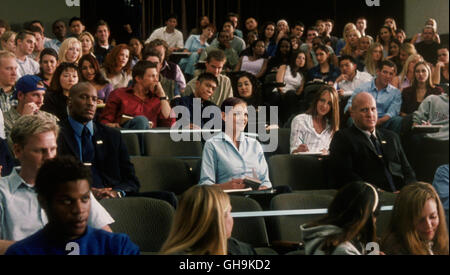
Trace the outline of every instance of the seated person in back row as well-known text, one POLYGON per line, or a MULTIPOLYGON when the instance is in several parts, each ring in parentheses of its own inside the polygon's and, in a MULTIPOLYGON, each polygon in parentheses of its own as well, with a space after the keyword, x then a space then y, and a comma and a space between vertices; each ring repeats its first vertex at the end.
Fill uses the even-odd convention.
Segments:
MULTIPOLYGON (((201 128, 209 121, 213 118, 213 114, 209 117, 203 117, 203 111, 206 107, 210 106, 214 106, 218 108, 215 104, 210 101, 209 100, 218 84, 217 78, 213 74, 207 73, 202 73, 197 79, 196 84, 196 88, 193 94, 179 98, 176 98, 171 101, 172 108, 176 108, 178 106, 187 108, 187 111, 189 111, 189 120, 191 129, 196 128, 201 128), (198 115, 195 117, 193 116, 198 115)), ((182 117, 178 117, 178 119, 187 119, 182 117)), ((177 113, 178 108, 173 111, 177 113)), ((184 111, 181 115, 185 115, 184 111)))
POLYGON ((87 223, 91 206, 90 191, 92 180, 89 169, 71 157, 62 157, 49 160, 40 168, 36 178, 35 186, 40 206, 45 210, 49 221, 44 228, 29 237, 14 244, 8 248, 6 255, 135 255, 139 254, 139 247, 132 242, 127 235, 107 232, 102 230, 89 227, 87 223))
MULTIPOLYGON (((233 92, 230 78, 226 76, 221 74, 222 71, 226 62, 226 57, 223 51, 219 50, 214 51, 210 52, 206 60, 205 66, 206 66, 205 72, 213 74, 218 80, 218 84, 213 94, 209 100, 218 106, 220 106, 224 100, 233 96, 233 92)), ((185 92, 185 95, 190 95, 194 92, 197 80, 197 77, 194 77, 187 85, 185 92)))
POLYGON ((386 60, 381 62, 377 69, 377 77, 371 81, 363 84, 354 90, 352 97, 348 101, 344 111, 345 113, 349 110, 353 100, 359 93, 364 92, 370 93, 376 101, 378 117, 376 126, 391 130, 400 133, 401 129, 402 119, 399 115, 402 102, 402 98, 400 90, 399 90, 390 84, 395 74, 396 66, 393 62, 386 60))
POLYGON ((261 182, 259 189, 266 189, 272 187, 269 177, 268 166, 265 159, 263 149, 259 142, 252 138, 246 137, 243 133, 248 120, 247 104, 242 99, 236 98, 230 98, 225 100, 221 106, 222 118, 226 126, 222 126, 222 132, 206 141, 203 151, 200 179, 199 184, 216 184, 223 189, 241 189, 247 187, 244 183, 244 177, 249 177, 257 180, 261 182))
POLYGON ((109 127, 117 128, 121 128, 140 130, 146 130, 151 128, 150 121, 153 127, 169 127, 176 121, 170 117, 171 110, 169 100, 158 79, 157 65, 148 61, 140 61, 133 67, 133 84, 132 88, 123 88, 113 91, 110 95, 99 121, 109 127))

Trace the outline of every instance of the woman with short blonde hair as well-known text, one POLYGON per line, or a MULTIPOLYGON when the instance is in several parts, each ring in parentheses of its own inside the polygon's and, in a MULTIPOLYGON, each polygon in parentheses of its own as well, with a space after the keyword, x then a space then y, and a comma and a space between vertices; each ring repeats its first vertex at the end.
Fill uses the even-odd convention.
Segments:
POLYGON ((95 42, 94 38, 91 33, 87 32, 82 32, 79 37, 79 41, 81 42, 82 56, 88 54, 90 54, 94 56, 93 51, 94 53, 94 48, 95 42))
POLYGON ((78 61, 79 61, 82 55, 81 43, 77 38, 71 37, 73 38, 69 38, 65 39, 61 46, 59 50, 58 58, 60 62, 61 63, 65 62, 70 63, 74 63, 78 65, 78 61))
POLYGON ((231 216, 231 206, 229 197, 220 187, 208 185, 197 185, 188 189, 182 196, 176 212, 169 236, 163 245, 161 251, 162 254, 212 255, 227 255, 227 240, 231 235, 233 224, 233 220, 231 216))
POLYGON ((381 250, 387 254, 429 255, 449 255, 449 250, 448 233, 445 218, 444 210, 437 193, 431 184, 420 182, 404 186, 396 199, 392 214, 389 228, 381 244, 381 250))

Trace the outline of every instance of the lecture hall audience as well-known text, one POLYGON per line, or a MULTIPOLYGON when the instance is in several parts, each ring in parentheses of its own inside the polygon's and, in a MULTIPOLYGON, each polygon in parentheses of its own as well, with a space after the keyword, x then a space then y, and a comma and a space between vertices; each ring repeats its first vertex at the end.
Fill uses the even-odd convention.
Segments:
MULTIPOLYGON (((448 254, 448 240, 439 200, 429 184, 409 184, 416 180, 431 181, 423 175, 434 175, 439 165, 448 164, 448 69, 449 53, 445 34, 440 36, 435 19, 427 16, 423 30, 409 38, 395 16, 381 17, 380 25, 357 14, 351 23, 322 14, 308 22, 303 18, 266 18, 258 25, 259 18, 247 13, 246 19, 233 12, 217 11, 216 14, 197 13, 196 27, 188 37, 187 28, 175 15, 166 16, 164 25, 137 32, 125 40, 118 37, 121 30, 103 20, 90 27, 86 18, 73 17, 67 22, 58 18, 52 25, 52 38, 45 37, 44 23, 34 18, 23 24, 11 24, 0 18, 0 170, 3 184, 0 188, 0 254, 13 242, 34 235, 10 249, 9 254, 28 253, 23 247, 49 230, 58 235, 63 233, 54 224, 63 225, 53 217, 37 217, 35 212, 48 209, 39 205, 34 185, 38 169, 45 159, 55 157, 56 149, 48 149, 58 141, 58 152, 69 152, 84 162, 93 164, 93 188, 85 187, 99 199, 130 195, 154 197, 167 200, 165 191, 139 194, 139 183, 123 186, 123 166, 111 152, 115 151, 124 156, 130 141, 120 141, 120 146, 102 139, 110 152, 96 156, 101 159, 83 161, 83 137, 76 137, 77 123, 91 125, 91 142, 98 141, 99 129, 120 129, 159 130, 173 125, 176 118, 172 108, 183 106, 190 110, 189 129, 198 129, 214 118, 214 114, 195 120, 194 101, 199 100, 201 113, 208 107, 216 107, 223 130, 210 139, 203 139, 203 155, 197 167, 190 167, 197 184, 183 196, 182 207, 188 200, 197 201, 201 192, 210 190, 222 205, 208 206, 210 212, 214 207, 219 215, 211 220, 213 227, 221 227, 221 237, 216 233, 204 244, 198 244, 175 225, 187 213, 177 210, 173 229, 161 252, 165 254, 255 254, 252 247, 230 237, 231 228, 225 232, 223 226, 232 224, 230 199, 220 189, 245 189, 243 177, 262 182, 261 192, 282 192, 276 187, 273 191, 269 173, 270 156, 279 154, 285 145, 287 153, 304 154, 323 153, 316 159, 328 161, 324 168, 331 177, 330 188, 342 187, 323 219, 302 227, 306 254, 365 254, 364 243, 375 240, 374 221, 379 209, 377 192, 398 193, 393 219, 381 249, 386 254, 448 254), (252 126, 261 124, 266 130, 284 126, 291 139, 279 135, 279 146, 276 152, 264 152, 261 144, 248 135, 252 126), (332 212, 350 203, 344 193, 353 180, 353 188, 365 193, 369 199, 355 206, 360 212, 348 213, 360 230, 353 230, 332 212), (21 213, 30 221, 26 226, 17 220, 18 200, 10 200, 4 187, 21 183, 24 187, 20 195, 32 203, 31 212, 21 213), (30 144, 38 147, 44 134, 49 141, 42 145, 49 150, 39 163, 30 166, 30 144), (260 107, 277 107, 279 125, 267 125, 270 114, 267 108, 264 122, 260 107), (408 201, 415 191, 429 188, 427 195, 412 204, 408 201), (82 91, 68 92, 81 80, 82 91), (404 212, 401 208, 418 208, 417 214, 404 212), (64 127, 58 139, 58 129, 49 118, 64 127), (433 165, 420 161, 433 156, 433 165), (151 33, 146 42, 139 34, 151 33), (402 234, 413 234, 414 238, 401 238, 402 234), (215 26, 223 26, 215 36, 215 26), (29 123, 34 130, 22 129, 29 123), (109 163, 107 169, 98 162, 109 163), (21 171, 12 167, 22 164, 21 171), (379 32, 372 34, 368 26, 379 32)), ((88 226, 109 229, 111 218, 90 194, 92 206, 89 225, 82 228, 86 233, 98 232, 88 226)), ((144 134, 137 134, 141 153, 145 155, 144 134)), ((190 220, 193 226, 201 223, 204 213, 198 212, 200 218, 190 220)), ((114 130, 105 134, 118 139, 119 132, 114 130)), ((100 249, 87 254, 106 254, 107 250, 100 249)), ((61 191, 69 184, 58 181, 61 191)), ((101 239, 115 236, 100 232, 101 239)), ((127 239, 133 254, 139 253, 127 239)), ((60 158, 51 165, 62 165, 60 158)), ((441 167, 436 177, 442 177, 441 167)))

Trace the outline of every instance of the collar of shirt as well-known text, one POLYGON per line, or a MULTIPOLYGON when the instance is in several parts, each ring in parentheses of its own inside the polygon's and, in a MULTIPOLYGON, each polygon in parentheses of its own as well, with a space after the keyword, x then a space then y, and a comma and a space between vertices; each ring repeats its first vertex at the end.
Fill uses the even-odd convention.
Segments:
POLYGON ((8 99, 14 99, 13 96, 15 95, 16 91, 15 86, 13 86, 10 91, 6 92, 5 91, 3 88, 0 88, 0 94, 4 94, 6 96, 10 98, 8 99))
POLYGON ((373 79, 371 83, 371 88, 370 86, 371 91, 376 92, 383 92, 390 93, 396 88, 389 84, 384 88, 380 90, 378 90, 377 86, 376 88, 376 84, 375 84, 378 77, 377 77, 373 79))
POLYGON ((27 187, 33 190, 34 190, 34 187, 28 184, 23 180, 19 174, 20 172, 20 168, 16 167, 17 168, 14 168, 9 178, 9 181, 11 190, 11 194, 13 194, 22 186, 27 187))
POLYGON ((377 140, 378 138, 376 134, 376 130, 372 131, 374 132, 372 133, 369 131, 360 129, 360 128, 356 126, 356 125, 355 123, 355 127, 359 130, 370 140, 370 136, 373 135, 374 135, 377 140))
MULTIPOLYGON (((80 137, 82 136, 82 132, 84 128, 85 125, 82 124, 75 120, 70 116, 68 116, 69 123, 70 123, 76 135, 77 135, 80 137)), ((94 133, 93 124, 92 120, 91 119, 86 125, 91 135, 92 137, 94 133)))
POLYGON ((232 139, 224 132, 220 133, 223 135, 220 137, 236 148, 239 152, 242 147, 243 143, 246 141, 244 133, 242 131, 237 140, 241 143, 238 150, 238 147, 237 149, 232 139))

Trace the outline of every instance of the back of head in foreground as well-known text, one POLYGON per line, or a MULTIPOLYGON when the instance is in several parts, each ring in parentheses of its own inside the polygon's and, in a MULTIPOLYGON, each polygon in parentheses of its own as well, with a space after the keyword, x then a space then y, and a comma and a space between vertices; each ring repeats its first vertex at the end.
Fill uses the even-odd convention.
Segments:
POLYGON ((436 254, 445 255, 449 255, 449 244, 447 227, 445 221, 445 216, 443 208, 437 193, 431 184, 420 182, 407 185, 402 188, 400 193, 396 199, 389 227, 383 239, 381 249, 387 254, 400 254, 423 255, 436 254))
MULTIPOLYGON (((334 226, 339 228, 339 230, 333 230, 334 232, 325 236, 321 242, 319 249, 328 255, 333 254, 339 245, 357 240, 364 245, 370 242, 376 242, 376 229, 375 222, 379 204, 378 194, 373 186, 364 182, 352 182, 341 188, 333 200, 328 208, 328 213, 322 218, 304 226, 305 232, 313 228, 317 228, 319 233, 322 226, 334 226)), ((322 234, 313 234, 312 237, 316 238, 322 234)), ((306 243, 309 239, 304 235, 306 243)))
POLYGON ((176 211, 173 224, 168 238, 161 249, 161 254, 180 254, 203 255, 227 255, 227 240, 231 235, 233 225, 233 221, 230 214, 231 208, 229 196, 216 186, 202 185, 196 185, 187 190, 182 196, 179 206, 176 211))

